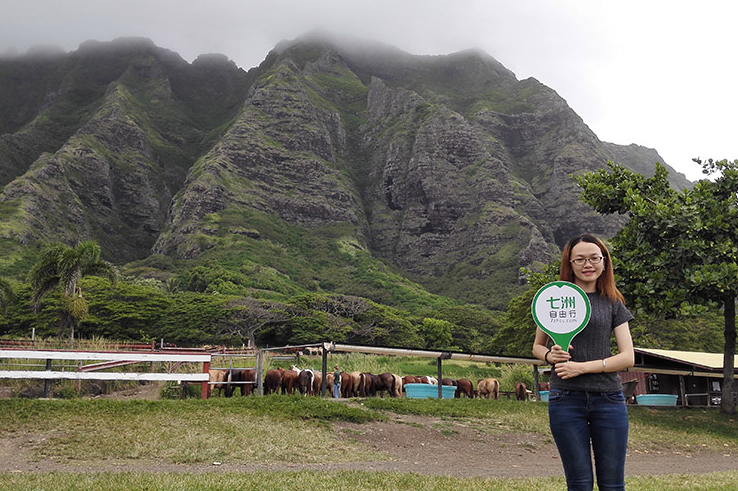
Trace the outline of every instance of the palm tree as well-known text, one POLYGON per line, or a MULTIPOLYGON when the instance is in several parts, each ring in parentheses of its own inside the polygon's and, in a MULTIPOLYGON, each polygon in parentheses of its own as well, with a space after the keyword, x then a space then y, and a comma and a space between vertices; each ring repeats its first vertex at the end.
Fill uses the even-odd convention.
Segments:
POLYGON ((82 242, 73 249, 65 245, 60 244, 52 246, 44 250, 38 262, 34 265, 29 274, 29 281, 33 290, 31 301, 37 311, 42 298, 51 291, 57 288, 61 289, 62 304, 60 313, 61 319, 59 334, 60 338, 68 329, 71 342, 73 341, 75 325, 86 317, 88 312, 88 307, 78 283, 83 276, 99 276, 108 278, 113 286, 116 282, 118 274, 117 269, 110 263, 100 259, 101 250, 99 245, 94 242, 82 242))

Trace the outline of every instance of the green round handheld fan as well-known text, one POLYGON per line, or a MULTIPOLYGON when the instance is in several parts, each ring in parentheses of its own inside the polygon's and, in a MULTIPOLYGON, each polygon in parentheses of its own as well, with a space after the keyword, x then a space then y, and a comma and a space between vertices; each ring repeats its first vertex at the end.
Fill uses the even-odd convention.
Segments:
POLYGON ((589 300, 585 292, 578 286, 572 283, 564 281, 556 281, 547 284, 540 288, 534 297, 531 306, 532 315, 535 322, 541 329, 553 339, 554 343, 560 346, 566 352, 572 340, 587 324, 590 318, 591 308, 589 300))

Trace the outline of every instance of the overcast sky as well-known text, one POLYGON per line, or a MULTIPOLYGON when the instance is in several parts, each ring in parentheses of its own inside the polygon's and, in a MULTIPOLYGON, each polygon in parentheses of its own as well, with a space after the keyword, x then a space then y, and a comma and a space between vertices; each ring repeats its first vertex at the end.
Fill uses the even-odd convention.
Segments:
POLYGON ((191 61, 203 53, 223 53, 245 70, 259 64, 278 41, 295 38, 317 27, 390 44, 414 54, 445 54, 477 47, 493 56, 522 79, 532 76, 558 92, 602 140, 620 144, 634 143, 656 149, 667 163, 693 180, 703 177, 692 157, 738 160, 738 36, 735 31, 738 16, 738 1, 624 0, 605 2, 583 0, 128 0, 0 0, 0 53, 12 50, 22 53, 34 45, 57 45, 70 52, 86 40, 108 41, 123 36, 143 36, 191 61))

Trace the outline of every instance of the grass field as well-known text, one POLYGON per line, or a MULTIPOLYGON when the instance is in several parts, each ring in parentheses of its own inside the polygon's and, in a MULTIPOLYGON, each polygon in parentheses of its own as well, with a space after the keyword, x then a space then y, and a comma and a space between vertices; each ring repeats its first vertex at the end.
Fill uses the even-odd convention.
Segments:
MULTIPOLYGON (((0 490, 183 490, 249 489, 258 490, 478 490, 536 490, 565 489, 562 477, 514 479, 441 477, 414 473, 345 471, 209 472, 186 473, 187 465, 217 461, 273 464, 275 456, 300 455, 309 462, 324 463, 343 461, 349 456, 357 462, 387 458, 338 435, 330 427, 334 422, 347 421, 359 424, 388 420, 392 414, 428 415, 450 421, 466 420, 495 430, 548 434, 546 404, 510 401, 370 399, 338 403, 330 400, 292 396, 259 397, 200 400, 102 400, 98 399, 40 400, 11 399, 0 401, 0 442, 28 439, 23 448, 37 461, 79 466, 79 472, 0 472, 0 490), (180 465, 184 472, 132 472, 124 465, 124 472, 113 472, 116 462, 150 461, 180 465), (85 471, 85 465, 91 461, 104 471, 85 471)), ((666 449, 687 454, 700 448, 738 455, 738 427, 735 420, 712 410, 651 409, 634 406, 631 410, 631 449, 643 452, 666 449)), ((738 471, 693 475, 637 476, 627 477, 628 490, 738 490, 738 471)))
MULTIPOLYGON (((203 491, 228 490, 283 491, 402 491, 410 490, 437 491, 546 491, 565 489, 565 481, 559 478, 518 479, 470 478, 454 478, 380 472, 324 472, 305 471, 297 472, 204 474, 156 473, 94 473, 90 474, 60 473, 25 475, 0 475, 2 489, 6 491, 57 490, 172 491, 191 490, 203 491)), ((628 491, 733 491, 738 489, 738 472, 719 473, 695 475, 674 475, 666 477, 634 477, 625 479, 628 491)))

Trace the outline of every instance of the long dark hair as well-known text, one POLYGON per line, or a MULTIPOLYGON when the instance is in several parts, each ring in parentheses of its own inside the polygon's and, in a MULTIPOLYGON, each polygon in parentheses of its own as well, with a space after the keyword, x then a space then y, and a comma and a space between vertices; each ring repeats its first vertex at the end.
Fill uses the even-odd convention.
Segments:
POLYGON ((574 246, 581 242, 591 243, 597 245, 601 251, 603 258, 603 271, 596 283, 596 290, 602 296, 606 296, 614 301, 619 300, 625 304, 625 299, 616 286, 614 278, 611 256, 607 247, 600 239, 593 235, 589 234, 582 234, 569 240, 563 251, 560 269, 560 280, 564 281, 575 282, 575 277, 571 262, 571 251, 574 246))

